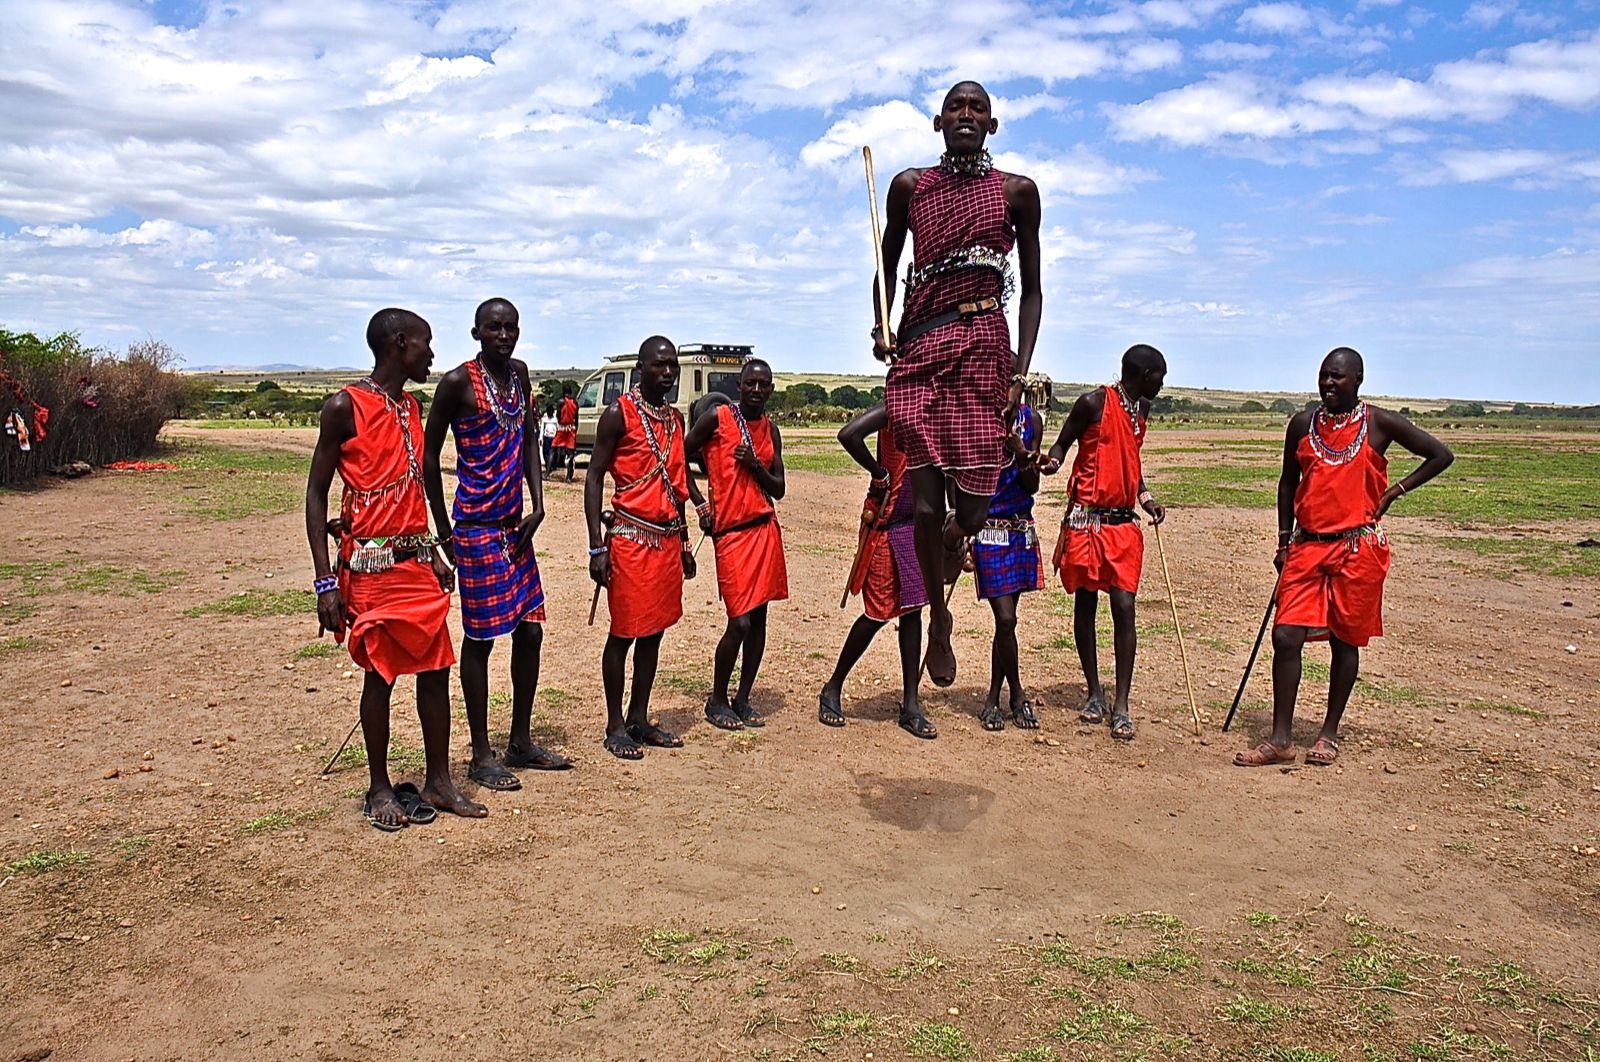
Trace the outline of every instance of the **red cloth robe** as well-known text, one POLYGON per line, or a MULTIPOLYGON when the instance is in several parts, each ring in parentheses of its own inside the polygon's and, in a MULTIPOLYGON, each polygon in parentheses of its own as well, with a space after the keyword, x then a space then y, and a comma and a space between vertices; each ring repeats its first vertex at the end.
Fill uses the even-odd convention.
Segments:
POLYGON ((557 430, 551 442, 552 448, 575 450, 577 445, 578 406, 575 399, 564 395, 557 409, 557 430))
MULTIPOLYGON (((624 420, 624 430, 616 448, 610 470, 615 486, 611 504, 619 526, 626 523, 624 512, 656 525, 670 525, 680 520, 681 505, 688 498, 687 473, 683 443, 684 425, 682 414, 669 405, 663 420, 642 409, 632 392, 620 396, 617 403, 624 420), (646 417, 665 460, 664 466, 652 448, 645 431, 646 417)), ((642 542, 616 534, 614 527, 609 542, 611 571, 607 592, 612 634, 624 638, 646 637, 665 631, 682 617, 683 540, 678 530, 655 536, 655 542, 642 542)))
POLYGON ((1142 417, 1136 432, 1115 388, 1107 385, 1101 418, 1080 437, 1069 487, 1068 512, 1064 518, 1056 553, 1062 586, 1069 594, 1078 590, 1109 591, 1113 587, 1137 594, 1142 570, 1144 540, 1139 521, 1075 528, 1070 526, 1074 503, 1093 509, 1136 509, 1142 475, 1141 450, 1147 426, 1142 417))
POLYGON ((886 622, 926 606, 928 599, 914 552, 911 494, 906 456, 898 446, 893 426, 887 425, 877 435, 877 455, 879 463, 889 474, 889 490, 876 509, 880 516, 870 527, 863 527, 865 562, 850 591, 862 593, 864 614, 873 621, 886 622))
MULTIPOLYGON (((336 467, 344 486, 340 514, 347 531, 340 544, 340 594, 355 616, 345 639, 353 662, 391 683, 400 675, 421 673, 449 667, 456 663, 448 623, 451 602, 428 561, 406 560, 383 572, 352 572, 346 565, 359 540, 428 533, 427 508, 419 467, 410 462, 396 407, 386 397, 362 385, 343 388, 352 402, 356 433, 342 445, 336 467)), ((420 463, 424 442, 421 407, 409 393, 400 400, 416 461, 420 463)))
MULTIPOLYGON (((1348 538, 1327 542, 1294 540, 1286 553, 1278 590, 1275 625, 1307 626, 1311 640, 1325 639, 1330 635, 1352 646, 1364 646, 1382 633, 1382 594, 1391 559, 1389 543, 1374 517, 1378 502, 1388 487, 1387 460, 1364 440, 1351 460, 1341 465, 1328 464, 1316 451, 1308 435, 1297 444, 1296 455, 1301 474, 1294 501, 1295 520, 1301 530, 1318 533, 1354 532, 1348 538)), ((1319 436, 1328 449, 1338 451, 1350 446, 1362 431, 1361 422, 1353 421, 1339 430, 1319 436)))
MULTIPOLYGON (((733 405, 718 405, 713 414, 717 419, 716 431, 703 448, 713 514, 713 532, 719 592, 730 617, 741 616, 765 604, 788 597, 787 574, 781 533, 772 500, 765 495, 752 473, 736 461, 732 452, 744 442, 733 405)), ((771 420, 765 416, 746 424, 756 456, 770 470, 775 452, 771 420)))

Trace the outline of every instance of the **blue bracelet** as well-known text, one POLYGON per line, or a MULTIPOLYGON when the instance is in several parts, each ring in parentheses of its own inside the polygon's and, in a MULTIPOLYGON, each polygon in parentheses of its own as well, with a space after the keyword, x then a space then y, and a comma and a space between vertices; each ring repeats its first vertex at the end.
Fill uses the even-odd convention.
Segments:
POLYGON ((610 552, 608 546, 590 548, 588 552, 590 557, 593 557, 610 552))
POLYGON ((338 585, 338 580, 336 575, 329 575, 327 576, 319 577, 314 580, 313 587, 315 593, 319 596, 324 593, 337 589, 338 585))

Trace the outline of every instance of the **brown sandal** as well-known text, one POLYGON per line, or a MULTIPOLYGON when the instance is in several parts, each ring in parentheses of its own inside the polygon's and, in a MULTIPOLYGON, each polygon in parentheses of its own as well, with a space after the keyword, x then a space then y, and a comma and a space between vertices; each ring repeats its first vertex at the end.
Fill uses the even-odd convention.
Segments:
POLYGON ((1308 765, 1325 766, 1332 765, 1338 758, 1340 749, 1336 739, 1323 736, 1318 738, 1306 753, 1305 761, 1308 765))
POLYGON ((1259 767, 1295 763, 1298 749, 1292 744, 1285 747, 1276 746, 1269 741, 1263 741, 1252 749, 1236 753, 1233 762, 1234 766, 1249 767, 1259 767))

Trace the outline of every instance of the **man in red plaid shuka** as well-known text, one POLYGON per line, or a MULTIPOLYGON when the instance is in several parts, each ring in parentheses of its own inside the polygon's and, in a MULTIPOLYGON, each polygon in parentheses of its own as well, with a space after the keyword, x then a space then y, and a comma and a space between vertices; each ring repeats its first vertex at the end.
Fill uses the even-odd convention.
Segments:
MULTIPOLYGON (((876 355, 893 360, 886 379, 887 416, 908 459, 915 508, 916 552, 926 587, 936 587, 958 575, 963 543, 982 529, 1002 468, 1012 461, 1008 440, 1035 344, 1042 305, 1039 275, 1040 195, 1032 179, 995 170, 983 144, 998 128, 986 90, 967 80, 948 92, 932 127, 943 135, 946 149, 937 167, 905 169, 890 183, 882 247, 889 301, 893 301, 894 277, 909 231, 914 247, 898 338, 874 333, 876 355), (1007 254, 1016 246, 1020 272, 1019 338, 1013 354, 1003 305, 1014 287, 1007 254), (953 488, 953 512, 946 511, 947 479, 953 488)), ((931 592, 927 672, 937 686, 951 685, 957 665, 950 644, 952 618, 942 595, 931 592)))

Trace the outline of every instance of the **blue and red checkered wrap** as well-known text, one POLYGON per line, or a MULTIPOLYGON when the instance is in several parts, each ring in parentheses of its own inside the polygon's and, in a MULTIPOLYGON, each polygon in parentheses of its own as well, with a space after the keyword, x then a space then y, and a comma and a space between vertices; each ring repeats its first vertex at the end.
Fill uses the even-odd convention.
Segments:
POLYGON ((516 527, 457 523, 454 530, 454 545, 463 627, 467 637, 476 640, 490 640, 510 633, 523 621, 543 622, 545 618, 543 590, 535 554, 531 547, 520 556, 511 554, 516 540, 516 527))
MULTIPOLYGON (((1014 458, 1002 471, 988 514, 991 523, 1024 523, 1024 528, 1007 528, 1007 544, 973 542, 973 557, 978 598, 987 600, 1021 592, 1044 589, 1044 576, 1037 534, 1032 522, 1034 497, 1023 488, 1014 458)), ((1029 404, 1025 400, 1019 408, 1017 425, 1024 448, 1030 452, 1038 450, 1040 432, 1035 429, 1029 404)))

